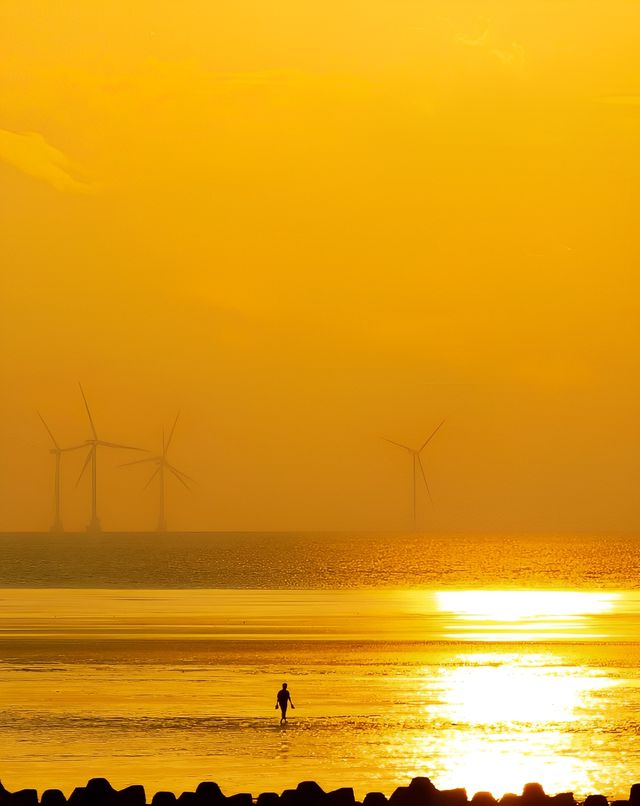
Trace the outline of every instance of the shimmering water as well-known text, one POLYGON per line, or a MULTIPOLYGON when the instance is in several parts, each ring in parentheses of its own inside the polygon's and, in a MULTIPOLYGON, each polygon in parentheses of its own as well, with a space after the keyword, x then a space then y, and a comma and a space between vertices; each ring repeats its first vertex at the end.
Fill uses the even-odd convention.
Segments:
POLYGON ((228 792, 280 790, 312 776, 327 788, 353 784, 360 795, 375 788, 388 792, 417 774, 429 775, 439 787, 466 785, 469 790, 518 791, 527 780, 541 780, 549 791, 599 792, 621 798, 640 776, 640 571, 636 538, 506 538, 334 535, 205 535, 68 537, 0 536, 0 777, 8 788, 60 786, 67 791, 91 775, 107 775, 117 786, 140 781, 150 790, 191 788, 202 779, 216 779, 228 792), (287 726, 280 729, 274 707, 276 689, 287 679, 296 707, 287 726))
POLYGON ((91 537, 83 534, 57 537, 39 534, 0 535, 0 586, 55 587, 229 588, 314 589, 401 587, 406 588, 479 587, 640 588, 640 537, 612 535, 546 537, 534 536, 436 536, 416 534, 287 534, 265 533, 233 534, 118 534, 91 537))

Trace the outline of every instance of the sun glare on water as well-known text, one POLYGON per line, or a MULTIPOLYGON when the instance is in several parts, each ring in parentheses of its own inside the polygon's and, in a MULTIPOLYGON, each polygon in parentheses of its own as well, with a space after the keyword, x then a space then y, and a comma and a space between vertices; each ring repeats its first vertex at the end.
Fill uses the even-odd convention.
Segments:
POLYGON ((581 719, 599 720, 603 691, 617 683, 602 670, 568 661, 560 644, 607 634, 603 618, 614 610, 620 594, 594 592, 469 590, 436 592, 435 600, 443 621, 443 633, 447 640, 479 645, 464 647, 441 666, 435 681, 425 666, 424 688, 415 692, 421 710, 435 718, 440 728, 435 734, 415 734, 412 751, 416 774, 429 774, 434 756, 440 754, 441 766, 436 775, 441 786, 459 786, 463 780, 469 791, 518 792, 526 780, 542 781, 550 792, 569 787, 578 792, 589 792, 595 783, 588 756, 576 744, 581 719), (522 645, 505 651, 490 648, 493 642, 512 642, 522 645))
POLYGON ((446 638, 454 640, 513 641, 555 641, 579 638, 592 640, 605 637, 604 626, 597 618, 611 612, 621 595, 614 593, 559 591, 504 591, 468 590, 464 591, 440 591, 436 593, 436 600, 439 610, 450 619, 445 629, 446 638))
POLYGON ((589 756, 579 746, 580 724, 585 717, 598 722, 604 690, 617 684, 609 676, 586 667, 567 663, 560 651, 477 652, 464 653, 440 670, 437 702, 433 701, 433 681, 425 682, 423 711, 434 716, 439 726, 437 734, 415 734, 413 752, 417 774, 429 774, 434 756, 439 755, 441 767, 436 774, 442 787, 458 787, 462 781, 470 792, 487 790, 499 795, 509 791, 519 792, 526 781, 542 781, 549 791, 561 791, 568 787, 577 792, 590 792, 594 785, 589 756))

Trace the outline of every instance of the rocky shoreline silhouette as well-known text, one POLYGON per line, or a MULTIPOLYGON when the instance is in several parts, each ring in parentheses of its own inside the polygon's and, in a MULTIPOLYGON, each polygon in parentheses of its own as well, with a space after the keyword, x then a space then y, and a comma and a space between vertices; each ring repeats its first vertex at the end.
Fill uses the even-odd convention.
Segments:
POLYGON ((264 792, 255 797, 248 793, 238 793, 226 796, 215 782, 201 782, 194 791, 186 791, 177 796, 171 791, 158 791, 149 800, 143 785, 131 785, 117 791, 106 778, 91 778, 84 787, 76 787, 67 799, 60 789, 45 789, 39 798, 37 789, 26 789, 10 792, 0 783, 0 806, 109 806, 223 806, 327 806, 440 806, 566 806, 640 806, 640 783, 632 784, 628 800, 610 800, 602 794, 591 794, 582 801, 576 800, 571 792, 547 795, 539 783, 526 783, 521 794, 507 793, 497 800, 490 792, 477 792, 469 799, 465 788, 438 790, 428 777, 417 777, 407 786, 400 786, 388 797, 380 792, 369 792, 361 802, 356 800, 353 788, 347 787, 325 792, 315 780, 301 782, 295 789, 286 789, 282 793, 264 792))

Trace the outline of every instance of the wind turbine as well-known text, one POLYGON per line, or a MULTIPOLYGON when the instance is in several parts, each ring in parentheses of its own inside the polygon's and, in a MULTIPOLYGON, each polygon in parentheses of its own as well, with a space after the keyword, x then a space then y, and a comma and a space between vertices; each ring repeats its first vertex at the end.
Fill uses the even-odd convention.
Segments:
POLYGON ((417 488, 417 480, 418 470, 420 471, 429 499, 433 501, 421 457, 422 452, 440 429, 445 421, 443 420, 425 441, 420 448, 416 449, 411 447, 385 438, 387 442, 405 450, 411 455, 413 467, 412 482, 412 502, 413 530, 416 531, 417 521, 416 510, 417 488))
POLYGON ((53 447, 48 451, 55 456, 54 496, 54 509, 55 513, 53 522, 50 529, 51 533, 59 533, 64 531, 61 516, 61 465, 62 453, 78 449, 83 446, 79 445, 66 448, 62 448, 57 441, 48 425, 44 419, 40 412, 37 413, 51 439, 53 447))
POLYGON ((86 409, 92 432, 92 437, 84 442, 84 446, 88 446, 89 450, 76 484, 76 488, 80 482, 89 463, 91 463, 91 475, 92 479, 91 494, 91 520, 87 527, 88 533, 99 533, 101 529, 100 521, 97 515, 97 461, 98 447, 105 447, 139 451, 144 449, 110 442, 99 439, 88 403, 83 389, 81 384, 79 384, 80 389, 86 409))
POLYGON ((195 483, 193 479, 169 463, 167 456, 179 416, 178 412, 168 437, 165 441, 165 433, 162 429, 162 451, 160 455, 122 464, 121 467, 147 463, 154 463, 156 467, 143 489, 147 489, 155 478, 159 475, 159 515, 157 532, 166 532, 166 519, 165 510, 166 492, 165 488, 167 473, 171 473, 186 489, 191 490, 187 481, 195 483))

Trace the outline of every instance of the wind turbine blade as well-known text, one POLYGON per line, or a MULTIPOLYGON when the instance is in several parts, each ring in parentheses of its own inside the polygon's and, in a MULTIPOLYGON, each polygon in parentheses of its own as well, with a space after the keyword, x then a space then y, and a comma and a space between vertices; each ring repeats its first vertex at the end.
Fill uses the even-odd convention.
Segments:
POLYGON ((191 490, 189 486, 184 480, 179 473, 173 467, 169 466, 168 467, 168 468, 173 474, 187 490, 191 490))
POLYGON ((410 452, 414 450, 407 446, 402 444, 386 438, 381 438, 385 441, 391 444, 401 448, 410 452))
POLYGON ((178 412, 175 419, 167 440, 166 445, 164 451, 165 455, 168 452, 174 433, 180 414, 180 412, 178 412))
POLYGON ((418 453, 418 461, 421 473, 430 501, 433 503, 433 499, 431 493, 427 479, 425 471, 420 455, 418 453))
POLYGON ((174 473, 179 475, 188 481, 194 484, 198 483, 194 479, 170 464, 166 461, 166 467, 174 473))
POLYGON ((158 457, 149 457, 151 458, 146 458, 125 463, 120 464, 119 467, 123 467, 145 463, 153 462, 158 461, 158 457))
POLYGON ((445 420, 443 420, 436 428, 427 439, 419 450, 420 453, 427 445, 439 430, 442 426, 444 424, 445 420))
POLYGON ((166 455, 166 449, 165 430, 163 426, 162 431, 162 457, 164 458, 166 455))
POLYGON ((101 446, 113 448, 132 450, 139 451, 146 451, 146 449, 142 449, 137 447, 120 444, 100 440, 96 443, 101 446))
POLYGON ((87 444, 86 442, 81 444, 67 447, 63 448, 59 448, 61 452, 66 452, 76 450, 82 448, 86 448, 87 444))
POLYGON ((79 484, 90 461, 96 448, 92 448, 87 455, 87 456, 83 465, 75 486, 77 487, 79 484))
POLYGON ((52 433, 50 429, 40 412, 37 412, 39 417, 41 420, 54 445, 56 449, 60 450, 60 447, 52 433))
POLYGON ((143 490, 147 489, 158 474, 160 471, 160 467, 158 467, 154 472, 147 482, 145 486, 144 485, 143 490))
POLYGON ((83 388, 81 384, 79 383, 80 390, 82 395, 88 416, 90 423, 94 439, 97 439, 97 434, 93 419, 90 410, 83 388))

